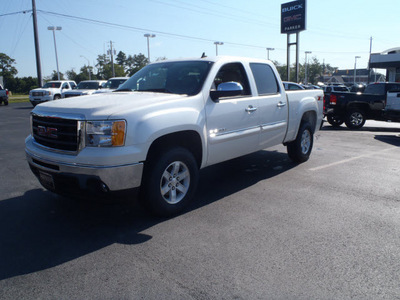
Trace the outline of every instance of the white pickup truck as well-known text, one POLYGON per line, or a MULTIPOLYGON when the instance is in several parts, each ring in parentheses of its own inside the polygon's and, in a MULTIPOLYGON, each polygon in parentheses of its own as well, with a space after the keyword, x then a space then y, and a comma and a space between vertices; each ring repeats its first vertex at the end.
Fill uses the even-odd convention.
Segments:
POLYGON ((42 88, 38 88, 34 89, 29 92, 29 99, 32 105, 35 106, 43 102, 60 99, 62 97, 62 93, 67 90, 71 90, 76 87, 75 81, 59 80, 61 81, 50 81, 46 83, 42 88))
POLYGON ((179 213, 193 197, 197 186, 199 170, 205 167, 282 143, 287 146, 289 157, 296 162, 303 162, 309 159, 313 144, 313 136, 323 123, 323 92, 319 90, 307 90, 286 92, 275 66, 267 60, 219 56, 214 58, 209 58, 163 61, 150 64, 135 74, 114 92, 103 94, 86 96, 51 102, 38 106, 32 111, 32 133, 26 139, 26 154, 29 165, 44 187, 59 194, 88 191, 92 194, 106 194, 110 192, 140 188, 140 196, 154 214, 167 216, 179 213))

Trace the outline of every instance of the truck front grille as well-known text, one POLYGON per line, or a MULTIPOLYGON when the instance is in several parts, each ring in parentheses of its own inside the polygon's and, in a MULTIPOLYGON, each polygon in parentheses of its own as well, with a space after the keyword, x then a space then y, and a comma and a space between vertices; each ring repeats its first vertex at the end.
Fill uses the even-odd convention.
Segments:
POLYGON ((43 92, 32 92, 32 96, 43 96, 43 92))
POLYGON ((33 114, 32 117, 32 134, 36 142, 42 145, 53 149, 67 151, 71 151, 75 152, 79 150, 80 138, 80 121, 72 119, 67 119, 56 117, 48 117, 40 116, 33 114))

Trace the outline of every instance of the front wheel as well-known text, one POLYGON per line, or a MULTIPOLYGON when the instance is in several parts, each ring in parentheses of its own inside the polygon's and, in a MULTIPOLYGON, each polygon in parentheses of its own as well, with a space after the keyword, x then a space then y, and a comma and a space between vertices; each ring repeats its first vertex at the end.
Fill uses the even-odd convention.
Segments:
POLYGON ((313 131, 311 126, 309 122, 305 122, 300 125, 300 128, 295 141, 288 143, 287 146, 287 150, 289 158, 296 163, 300 163, 304 162, 308 160, 312 150, 313 144, 313 131))
POLYGON ((184 148, 177 147, 170 149, 158 156, 150 157, 145 169, 142 199, 153 214, 160 216, 172 216, 178 214, 190 201, 193 197, 197 186, 199 170, 195 159, 191 152, 184 148))

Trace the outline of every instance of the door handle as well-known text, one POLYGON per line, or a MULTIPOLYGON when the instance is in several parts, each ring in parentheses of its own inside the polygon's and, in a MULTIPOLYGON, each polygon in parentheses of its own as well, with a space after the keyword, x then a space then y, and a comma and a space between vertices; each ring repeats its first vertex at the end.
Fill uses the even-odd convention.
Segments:
POLYGON ((253 112, 257 110, 257 108, 252 106, 253 105, 250 105, 244 110, 249 113, 253 112))
POLYGON ((286 105, 287 104, 281 101, 279 103, 278 101, 277 107, 282 107, 286 105))

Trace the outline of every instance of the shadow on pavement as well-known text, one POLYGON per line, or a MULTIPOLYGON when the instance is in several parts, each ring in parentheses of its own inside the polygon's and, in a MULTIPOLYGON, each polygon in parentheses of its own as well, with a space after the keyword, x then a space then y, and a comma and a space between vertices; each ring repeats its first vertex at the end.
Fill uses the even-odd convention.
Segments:
MULTIPOLYGON (((82 201, 61 197, 40 189, 26 191, 24 195, 0 201, 0 280, 50 268, 75 259, 114 243, 120 243, 132 245, 143 243, 149 240, 153 237, 140 232, 164 221, 164 219, 156 218, 148 214, 137 202, 126 199, 117 199, 112 203, 97 202, 93 200, 82 201)), ((256 153, 206 168, 200 172, 200 180, 197 193, 193 202, 184 213, 197 209, 251 186, 262 180, 273 177, 296 166, 290 162, 286 153, 261 151, 256 153)))
POLYGON ((400 147, 400 135, 395 136, 393 135, 377 135, 376 134, 375 139, 385 143, 400 147))

